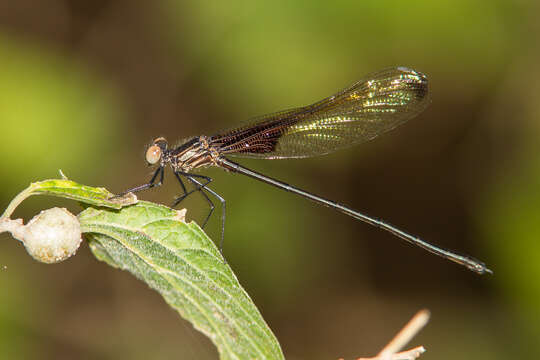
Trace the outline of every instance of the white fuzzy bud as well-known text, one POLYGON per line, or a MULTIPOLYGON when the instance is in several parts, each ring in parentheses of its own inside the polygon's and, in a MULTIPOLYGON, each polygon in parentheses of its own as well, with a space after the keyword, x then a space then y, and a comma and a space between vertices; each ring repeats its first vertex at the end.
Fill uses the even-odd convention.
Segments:
POLYGON ((80 223, 76 217, 64 208, 51 208, 41 212, 29 221, 29 223, 16 231, 11 231, 13 236, 23 242, 29 254, 36 260, 46 263, 53 263, 62 261, 75 254, 82 240, 81 235, 80 223))

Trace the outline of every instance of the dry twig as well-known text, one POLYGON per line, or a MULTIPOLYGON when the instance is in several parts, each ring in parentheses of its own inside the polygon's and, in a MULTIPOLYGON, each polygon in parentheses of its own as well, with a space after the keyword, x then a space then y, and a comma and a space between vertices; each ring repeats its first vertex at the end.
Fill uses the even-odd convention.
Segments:
POLYGON ((418 312, 402 329, 375 357, 367 358, 359 358, 356 360, 413 360, 418 358, 425 350, 423 346, 419 346, 408 350, 399 352, 428 322, 430 315, 429 311, 424 309, 418 312))

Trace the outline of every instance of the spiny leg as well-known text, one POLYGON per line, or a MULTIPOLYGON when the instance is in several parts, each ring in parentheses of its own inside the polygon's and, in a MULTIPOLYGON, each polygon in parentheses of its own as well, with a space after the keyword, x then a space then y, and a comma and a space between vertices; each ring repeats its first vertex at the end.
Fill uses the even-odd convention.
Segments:
POLYGON ((179 174, 186 176, 188 178, 199 178, 205 180, 205 182, 203 183, 196 182, 198 185, 198 187, 195 191, 199 190, 201 188, 205 188, 209 183, 213 181, 213 179, 207 176, 202 175, 198 174, 187 173, 183 172, 179 172, 179 174))
POLYGON ((214 209, 214 205, 205 192, 206 191, 213 195, 221 202, 222 208, 222 224, 221 239, 219 249, 223 255, 223 249, 225 229, 225 223, 226 203, 225 199, 221 196, 215 192, 198 181, 192 178, 192 174, 189 173, 188 180, 195 184, 199 186, 199 191, 203 194, 211 206, 211 211, 208 216, 205 222, 205 225, 214 209))
POLYGON ((183 194, 177 197, 173 203, 171 207, 174 208, 183 200, 190 194, 194 191, 191 191, 188 193, 184 184, 180 176, 177 172, 174 172, 175 175, 182 188, 183 192, 183 194))
POLYGON ((131 192, 132 193, 138 192, 144 190, 155 187, 160 186, 163 184, 164 174, 164 169, 163 167, 159 167, 154 173, 150 181, 147 183, 136 187, 123 192, 120 194, 113 197, 114 198, 122 197, 123 196, 131 192), (159 174, 160 174, 160 178, 159 182, 156 183, 155 181, 158 175, 159 174))
POLYGON ((173 208, 175 207, 188 196, 193 193, 198 191, 202 193, 202 194, 210 205, 210 210, 201 227, 204 228, 211 216, 215 208, 213 202, 208 198, 207 194, 201 191, 206 185, 212 181, 212 179, 208 177, 200 175, 195 175, 180 171, 176 171, 175 175, 183 188, 184 194, 178 197, 174 202, 172 206, 173 208), (203 178, 207 182, 201 183, 197 181, 192 183, 195 185, 195 188, 187 193, 186 188, 181 178, 181 174, 190 180, 192 176, 203 178))
POLYGON ((195 184, 196 188, 189 193, 191 193, 195 191, 199 191, 204 197, 207 201, 210 207, 210 210, 201 227, 203 228, 205 227, 213 212, 215 208, 214 204, 208 196, 203 190, 208 189, 203 187, 202 183, 201 183, 196 180, 189 177, 187 177, 188 180, 195 184))
POLYGON ((174 171, 175 175, 179 182, 182 187, 184 194, 176 198, 172 206, 174 209, 177 205, 191 194, 203 188, 210 183, 214 179, 202 175, 192 174, 180 171, 174 171), (195 177, 204 179, 205 181, 204 183, 200 183, 196 184, 194 189, 187 192, 186 188, 181 179, 181 175, 187 178, 195 177))

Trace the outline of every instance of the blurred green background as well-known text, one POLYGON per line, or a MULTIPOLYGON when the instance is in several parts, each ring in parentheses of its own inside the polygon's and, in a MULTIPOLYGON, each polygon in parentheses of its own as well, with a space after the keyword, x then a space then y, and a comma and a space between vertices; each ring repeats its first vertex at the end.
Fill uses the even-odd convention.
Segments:
MULTIPOLYGON (((430 241, 483 259, 494 271, 494 276, 480 276, 408 245, 390 235, 328 209, 250 179, 209 168, 203 173, 214 178, 213 188, 228 200, 225 254, 234 271, 277 336, 288 359, 332 359, 374 355, 420 307, 432 310, 431 324, 412 343, 427 346, 426 359, 476 359, 539 358, 540 352, 540 65, 538 2, 528 1, 298 1, 151 1, 0 0, 0 193, 2 208, 32 181, 56 177, 60 168, 73 180, 119 192, 147 181, 151 173, 142 160, 147 143, 163 134, 172 142, 194 135, 208 134, 236 125, 253 116, 314 102, 374 71, 397 65, 409 66, 430 76, 433 103, 425 113, 383 137, 348 150, 309 160, 241 161, 247 166, 385 220, 430 241)), ((36 264, 16 241, 6 234, 0 235, 0 359, 213 359, 218 356, 211 343, 169 309, 159 296, 130 275, 97 262, 83 245, 77 256, 59 265, 36 264)), ((37 197, 24 202, 14 215, 27 220, 42 209, 56 205, 78 210, 76 203, 37 197)), ((169 172, 163 187, 139 197, 169 204, 180 189, 169 172)), ((208 208, 202 197, 194 196, 185 202, 190 218, 201 222, 208 208)), ((219 216, 213 217, 206 230, 212 238, 219 239, 219 216)))

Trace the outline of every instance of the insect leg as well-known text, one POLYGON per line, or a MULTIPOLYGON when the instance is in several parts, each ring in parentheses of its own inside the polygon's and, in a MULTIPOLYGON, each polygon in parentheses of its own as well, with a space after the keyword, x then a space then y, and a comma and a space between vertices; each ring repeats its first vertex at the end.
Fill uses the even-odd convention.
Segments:
POLYGON ((177 205, 191 194, 203 188, 212 181, 212 178, 200 175, 192 174, 180 171, 174 171, 175 175, 179 182, 182 188, 184 193, 180 196, 176 198, 172 206, 174 209, 177 205), (193 177, 201 178, 205 180, 205 183, 199 183, 195 184, 195 188, 193 190, 187 191, 185 186, 182 180, 181 181, 181 176, 184 176, 189 179, 193 177))
POLYGON ((226 202, 224 198, 209 188, 202 184, 202 183, 191 177, 194 174, 188 174, 187 179, 193 183, 198 186, 199 191, 202 193, 209 203, 211 207, 211 210, 204 223, 205 225, 208 220, 214 209, 214 205, 208 196, 204 191, 207 191, 214 196, 221 202, 222 208, 222 219, 221 239, 219 248, 221 253, 223 253, 223 248, 225 228, 226 206, 226 202))
POLYGON ((136 187, 125 191, 120 194, 113 197, 114 198, 120 197, 127 194, 131 192, 132 193, 138 192, 144 190, 162 185, 164 177, 164 169, 163 167, 159 167, 155 172, 152 177, 150 181, 147 183, 136 187), (159 182, 156 183, 155 181, 158 176, 159 174, 160 176, 159 182))

